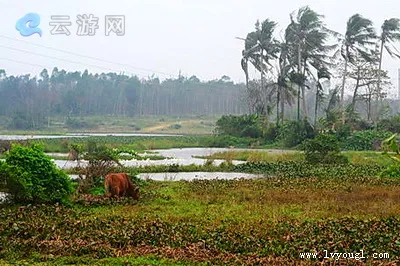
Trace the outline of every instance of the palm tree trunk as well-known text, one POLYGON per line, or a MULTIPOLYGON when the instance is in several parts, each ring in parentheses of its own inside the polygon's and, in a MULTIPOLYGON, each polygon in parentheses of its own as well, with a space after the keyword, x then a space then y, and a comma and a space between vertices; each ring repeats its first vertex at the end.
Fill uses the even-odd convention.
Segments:
POLYGON ((357 94, 359 86, 360 80, 360 71, 361 71, 360 67, 358 67, 357 72, 357 77, 356 86, 354 90, 353 97, 352 101, 351 108, 349 115, 349 118, 352 119, 353 117, 354 112, 355 108, 357 94))
POLYGON ((263 90, 264 89, 264 85, 263 81, 264 77, 263 68, 263 50, 261 47, 260 56, 260 69, 261 81, 260 85, 261 83, 261 90, 263 90))
POLYGON ((344 96, 344 92, 346 80, 348 65, 348 61, 346 57, 345 62, 344 71, 343 75, 341 91, 341 108, 342 122, 344 125, 345 121, 345 109, 344 96))
POLYGON ((277 119, 277 126, 279 126, 280 119, 279 112, 280 95, 280 87, 278 84, 277 91, 277 101, 276 105, 277 119))
MULTIPOLYGON (((317 89, 316 93, 315 102, 314 119, 314 127, 316 126, 317 122, 318 106, 318 86, 317 84, 317 89)), ((318 83, 320 82, 318 79, 318 83)))
MULTIPOLYGON (((300 97, 301 89, 301 85, 299 82, 298 86, 298 90, 297 109, 297 119, 299 122, 300 118, 300 97)), ((298 48, 298 74, 300 75, 302 73, 301 68, 301 44, 299 41, 298 48)))
POLYGON ((281 95, 281 102, 280 100, 281 108, 281 116, 282 124, 284 120, 285 108, 285 95, 283 92, 281 95))
POLYGON ((380 91, 381 75, 382 66, 383 56, 384 45, 385 43, 383 39, 381 41, 381 46, 379 61, 379 65, 378 80, 377 87, 379 93, 380 91))
MULTIPOLYGON (((304 83, 301 88, 302 96, 303 109, 304 119, 306 119, 307 121, 308 115, 307 107, 306 103, 305 92, 305 88, 304 83)), ((305 63, 304 61, 303 76, 304 78, 305 76, 305 63)))

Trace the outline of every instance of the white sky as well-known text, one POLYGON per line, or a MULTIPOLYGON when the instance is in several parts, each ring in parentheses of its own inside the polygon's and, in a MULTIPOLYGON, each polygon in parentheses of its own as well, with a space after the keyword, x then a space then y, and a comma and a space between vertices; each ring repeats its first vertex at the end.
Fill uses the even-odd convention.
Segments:
MULTIPOLYGON (((23 74, 27 73, 38 74, 44 66, 50 70, 55 66, 70 71, 82 71, 87 68, 91 72, 123 72, 144 77, 150 76, 154 72, 164 72, 169 74, 155 74, 161 78, 178 75, 179 71, 188 76, 195 74, 202 80, 219 78, 223 75, 228 75, 235 81, 244 81, 244 75, 240 66, 241 52, 244 43, 234 37, 244 37, 252 30, 257 19, 262 20, 269 18, 278 22, 277 37, 289 22, 289 14, 306 4, 321 14, 325 15, 325 22, 330 29, 343 33, 345 29, 347 19, 357 12, 374 21, 377 30, 386 18, 400 17, 400 2, 388 0, 373 1, 369 0, 306 0, 245 0, 118 0, 110 1, 88 0, 48 1, 42 0, 31 1, 26 0, 12 1, 0 0, 2 22, 0 26, 0 68, 4 68, 8 74, 23 74), (36 34, 29 37, 22 37, 15 28, 16 21, 30 11, 41 15, 42 38, 36 34), (99 28, 95 36, 76 36, 77 27, 76 18, 77 14, 93 14, 99 18, 99 28), (126 36, 104 36, 104 15, 126 15, 126 36), (50 35, 51 26, 48 25, 51 15, 70 15, 72 24, 70 36, 50 35), (130 67, 106 63, 29 45, 27 42, 52 47, 106 60, 130 65, 130 67), (77 62, 65 62, 57 59, 39 56, 8 49, 3 46, 20 49, 77 62), (7 61, 3 58, 15 60, 36 65, 35 66, 7 61), (143 71, 132 67, 151 70, 143 71), (13 39, 25 41, 19 43, 13 39)), ((385 57, 384 68, 389 71, 397 88, 397 68, 400 68, 400 62, 385 57)))

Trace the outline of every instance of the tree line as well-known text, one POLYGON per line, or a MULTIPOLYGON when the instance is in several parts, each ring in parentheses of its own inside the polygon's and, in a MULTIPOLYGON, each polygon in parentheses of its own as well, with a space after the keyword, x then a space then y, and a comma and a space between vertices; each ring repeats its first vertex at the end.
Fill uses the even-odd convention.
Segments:
POLYGON ((51 73, 44 68, 39 77, 33 77, 29 75, 13 76, 7 76, 5 70, 0 70, 0 116, 12 118, 11 127, 20 129, 38 128, 47 126, 51 117, 58 116, 68 117, 99 116, 135 116, 158 115, 174 116, 195 115, 209 115, 242 114, 247 112, 247 106, 245 100, 246 90, 244 84, 234 84, 227 75, 219 79, 208 81, 201 81, 196 76, 171 78, 162 81, 156 77, 141 79, 135 76, 129 76, 122 74, 110 73, 92 74, 87 71, 81 72, 68 72, 54 68, 51 73))
POLYGON ((297 120, 308 120, 312 117, 315 126, 322 119, 334 124, 347 122, 358 118, 361 111, 367 121, 375 121, 384 111, 387 94, 387 90, 390 86, 390 79, 386 71, 382 70, 384 52, 395 58, 400 58, 400 53, 395 45, 400 39, 400 20, 396 18, 391 18, 384 21, 379 31, 375 29, 372 21, 357 13, 350 17, 342 34, 328 28, 323 21, 323 16, 306 6, 290 14, 290 22, 280 40, 275 37, 277 23, 269 19, 256 23, 253 31, 249 32, 244 40, 244 47, 242 54, 241 66, 245 74, 249 101, 253 103, 253 112, 265 116, 274 116, 278 125, 288 118, 287 107, 291 113, 295 109, 297 120), (253 79, 249 78, 249 67, 253 67, 260 74, 259 78, 253 79), (352 95, 346 97, 346 91, 352 95))

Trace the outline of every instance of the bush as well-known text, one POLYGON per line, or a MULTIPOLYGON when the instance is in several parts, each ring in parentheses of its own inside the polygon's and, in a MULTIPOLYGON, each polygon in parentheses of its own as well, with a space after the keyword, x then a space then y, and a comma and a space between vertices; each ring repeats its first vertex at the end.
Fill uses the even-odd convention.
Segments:
POLYGON ((306 161, 313 164, 319 163, 334 164, 344 164, 348 163, 348 159, 344 155, 340 154, 339 142, 335 135, 327 134, 319 134, 313 139, 304 141, 301 147, 305 154, 306 161))
POLYGON ((113 171, 116 166, 120 165, 118 155, 120 150, 110 150, 107 146, 103 145, 99 145, 93 141, 88 141, 84 148, 82 147, 77 147, 73 148, 79 153, 84 153, 83 159, 87 161, 88 165, 80 171, 81 176, 85 177, 81 179, 77 190, 82 193, 86 193, 95 187, 102 186, 104 181, 104 177, 108 174, 113 171))
POLYGON ((373 150, 375 142, 380 142, 388 138, 392 135, 392 133, 384 131, 368 130, 364 130, 366 131, 359 131, 354 133, 349 137, 342 143, 342 148, 345 150, 364 151, 369 150, 373 150))
POLYGON ((173 129, 177 130, 182 128, 183 127, 179 124, 175 124, 169 127, 172 129, 173 129))
POLYGON ((278 139, 282 142, 283 146, 288 147, 294 147, 300 144, 307 139, 311 139, 315 137, 315 132, 313 128, 307 120, 303 120, 301 121, 293 121, 285 122, 281 127, 280 126, 278 139))
POLYGON ((396 163, 390 166, 386 169, 384 170, 380 173, 380 177, 385 177, 400 178, 400 164, 398 163, 396 163))
POLYGON ((264 136, 263 136, 266 141, 266 142, 271 143, 275 142, 278 136, 279 130, 279 128, 274 124, 270 124, 266 130, 265 129, 264 136))
POLYGON ((400 115, 397 115, 390 118, 380 120, 377 124, 377 128, 382 131, 388 131, 394 133, 400 133, 400 115))
POLYGON ((24 113, 17 113, 12 116, 11 120, 8 125, 8 129, 17 130, 26 130, 33 129, 33 126, 31 122, 24 113))
POLYGON ((96 128, 96 125, 94 123, 90 123, 85 121, 80 121, 76 119, 68 117, 65 124, 68 128, 73 129, 91 128, 96 128))
POLYGON ((247 147, 251 146, 251 144, 255 142, 255 140, 250 138, 241 138, 230 136, 224 135, 226 136, 214 136, 205 138, 201 140, 201 145, 207 147, 231 147, 229 146, 238 147, 247 147))
POLYGON ((72 191, 72 185, 70 180, 66 173, 56 168, 56 166, 49 157, 45 155, 40 146, 34 144, 30 147, 26 147, 18 145, 14 145, 10 151, 6 156, 6 163, 2 166, 6 176, 6 186, 14 201, 20 203, 46 203, 65 202, 72 191))
POLYGON ((245 137, 258 138, 262 137, 262 130, 260 124, 260 119, 258 115, 248 115, 236 116, 231 115, 227 116, 222 116, 216 123, 216 133, 219 135, 228 135, 236 137, 245 137))
POLYGON ((0 162, 0 190, 4 190, 2 189, 6 188, 6 175, 5 170, 6 172, 6 166, 5 162, 1 161, 0 162))

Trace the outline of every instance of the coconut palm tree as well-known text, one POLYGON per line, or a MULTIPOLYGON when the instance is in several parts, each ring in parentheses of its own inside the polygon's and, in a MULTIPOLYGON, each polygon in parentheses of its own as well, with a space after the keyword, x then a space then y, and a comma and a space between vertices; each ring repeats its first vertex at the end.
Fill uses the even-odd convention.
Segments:
POLYGON ((255 25, 255 31, 249 33, 245 40, 245 48, 242 53, 243 55, 242 66, 248 80, 248 61, 260 72, 261 80, 261 87, 263 88, 264 81, 264 77, 267 71, 267 67, 271 66, 270 61, 277 58, 277 55, 279 51, 276 40, 273 37, 273 33, 277 24, 273 20, 266 19, 261 24, 258 20, 255 25))
POLYGON ((296 93, 292 88, 289 75, 290 71, 293 66, 289 63, 291 63, 288 57, 289 55, 289 47, 288 42, 284 41, 278 44, 280 49, 278 74, 276 86, 276 103, 277 121, 277 125, 279 125, 280 120, 284 121, 284 113, 285 103, 291 106, 294 101, 294 96, 296 93))
POLYGON ((347 23, 346 32, 343 39, 340 52, 344 60, 344 70, 341 89, 341 94, 340 98, 341 102, 341 108, 342 122, 345 123, 345 115, 344 92, 346 82, 346 78, 349 64, 355 65, 359 57, 367 62, 372 62, 375 60, 374 55, 374 51, 373 47, 376 43, 376 39, 377 37, 372 21, 363 17, 359 14, 355 14, 349 19, 347 23))
POLYGON ((291 22, 287 28, 285 34, 285 38, 291 46, 291 51, 290 58, 297 67, 297 69, 293 69, 292 77, 294 82, 298 85, 298 119, 300 119, 300 98, 303 98, 303 110, 305 118, 307 118, 307 109, 305 101, 305 82, 312 68, 315 68, 315 64, 324 66, 327 65, 328 53, 336 46, 328 46, 326 43, 329 38, 334 32, 326 28, 322 20, 323 16, 306 6, 291 14, 291 22), (314 61, 314 65, 309 63, 314 61))
MULTIPOLYGON (((379 65, 379 73, 381 73, 382 69, 383 54, 384 50, 385 49, 392 58, 396 58, 400 59, 400 53, 396 47, 394 46, 394 42, 400 41, 400 19, 394 18, 390 18, 392 19, 385 20, 381 28, 380 42, 379 65)), ((381 78, 379 74, 378 88, 378 92, 380 88, 380 82, 381 78)))
POLYGON ((322 66, 319 70, 318 68, 317 78, 316 93, 314 115, 314 126, 316 126, 318 118, 318 111, 319 105, 324 99, 324 90, 323 86, 321 82, 322 79, 329 79, 331 78, 331 74, 327 68, 323 67, 322 66))

